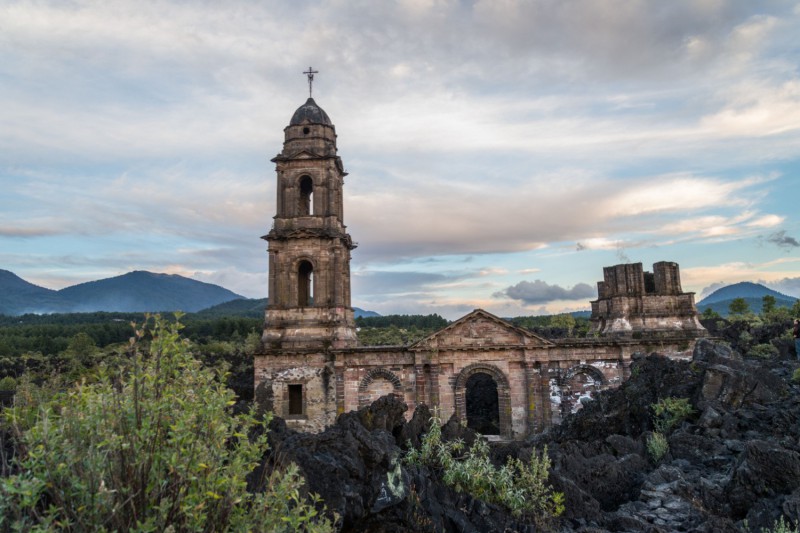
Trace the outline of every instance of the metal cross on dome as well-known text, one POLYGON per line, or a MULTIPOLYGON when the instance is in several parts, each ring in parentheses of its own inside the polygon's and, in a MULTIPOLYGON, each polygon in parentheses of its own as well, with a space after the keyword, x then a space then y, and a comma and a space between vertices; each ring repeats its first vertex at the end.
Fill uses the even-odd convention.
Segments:
POLYGON ((318 71, 313 70, 312 67, 309 67, 308 71, 304 71, 303 74, 307 75, 308 79, 309 89, 309 98, 313 97, 312 96, 312 86, 314 78, 314 74, 318 73, 318 71))

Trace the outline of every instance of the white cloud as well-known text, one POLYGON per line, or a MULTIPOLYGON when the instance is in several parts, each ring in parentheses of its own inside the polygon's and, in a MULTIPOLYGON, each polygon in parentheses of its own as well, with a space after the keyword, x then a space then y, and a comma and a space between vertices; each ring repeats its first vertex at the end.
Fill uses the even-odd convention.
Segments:
POLYGON ((701 125, 714 135, 723 136, 743 136, 754 137, 784 134, 800 130, 800 79, 795 78, 775 86, 762 83, 742 83, 724 109, 701 119, 701 125))
MULTIPOLYGON (((186 3, 163 0, 8 3, 0 6, 3 34, 0 49, 0 173, 0 235, 6 267, 36 269, 40 277, 93 276, 126 268, 179 269, 227 282, 237 293, 257 284, 267 265, 263 242, 274 208, 274 175, 268 159, 280 149, 282 127, 306 95, 301 71, 310 64, 319 70, 314 95, 336 123, 341 155, 350 173, 345 194, 347 224, 359 245, 353 264, 390 270, 406 258, 474 254, 497 255, 469 273, 454 270, 441 279, 385 286, 405 296, 397 304, 459 309, 485 305, 508 313, 535 309, 490 298, 492 292, 521 281, 513 276, 540 270, 505 263, 504 253, 550 249, 546 259, 562 262, 547 271, 566 275, 576 247, 585 249, 582 261, 623 259, 628 248, 662 247, 666 256, 685 244, 703 242, 704 253, 713 254, 716 245, 784 228, 790 238, 798 225, 795 213, 783 206, 774 181, 791 179, 800 140, 800 94, 795 43, 800 15, 794 5, 710 0, 578 2, 407 0, 400 2, 266 2, 186 3)), ((718 260, 729 265, 752 254, 751 248, 718 260)), ((579 280, 558 279, 547 282, 570 287, 579 280)), ((784 278, 794 278, 794 265, 783 269, 784 278)), ((765 245, 758 253, 784 253, 765 245)), ((741 269, 714 272, 738 277, 741 269)))

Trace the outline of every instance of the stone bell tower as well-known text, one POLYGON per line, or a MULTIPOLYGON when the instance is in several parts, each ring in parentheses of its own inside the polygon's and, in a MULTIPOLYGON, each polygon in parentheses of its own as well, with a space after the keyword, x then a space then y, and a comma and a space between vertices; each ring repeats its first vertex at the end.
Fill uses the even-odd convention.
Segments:
MULTIPOLYGON (((277 180, 277 205, 272 230, 263 238, 268 241, 269 265, 269 298, 262 340, 266 352, 321 350, 354 346, 357 342, 353 310, 351 306, 350 271, 350 253, 355 247, 343 221, 343 188, 345 172, 337 152, 335 128, 327 114, 310 98, 295 111, 286 129, 283 150, 271 161, 276 164, 277 180)), ((314 74, 308 73, 310 85, 314 74)))

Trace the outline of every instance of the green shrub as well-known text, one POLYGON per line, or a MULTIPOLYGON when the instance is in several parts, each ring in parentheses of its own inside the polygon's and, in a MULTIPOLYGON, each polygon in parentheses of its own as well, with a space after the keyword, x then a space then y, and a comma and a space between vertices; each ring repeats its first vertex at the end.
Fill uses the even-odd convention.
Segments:
POLYGON ((551 466, 546 447, 540 455, 533 453, 528 463, 512 457, 499 470, 490 462, 488 445, 480 435, 471 447, 462 455, 465 445, 461 440, 442 442, 441 435, 440 419, 434 415, 431 421, 431 428, 423 438, 420 449, 411 448, 405 458, 408 463, 441 469, 444 482, 456 490, 467 493, 478 499, 505 506, 516 516, 528 516, 542 526, 564 512, 564 494, 553 490, 547 483, 551 466))
POLYGON ((750 311, 748 302, 743 298, 735 298, 730 302, 729 307, 729 315, 735 316, 737 315, 742 316, 750 311))
POLYGON ((739 335, 738 343, 741 351, 743 353, 747 351, 751 345, 754 339, 752 335, 747 331, 742 331, 739 335))
POLYGON ((785 521, 782 515, 779 520, 775 521, 773 526, 771 529, 763 528, 761 529, 761 533, 800 533, 800 529, 796 526, 792 526, 791 521, 785 521))
POLYGON ((669 445, 666 437, 660 432, 657 431, 650 434, 647 439, 647 449, 650 456, 654 463, 659 463, 669 450, 669 445))
POLYGON ((694 413, 694 411, 687 398, 674 398, 671 397, 662 399, 658 402, 651 405, 654 413, 653 421, 656 431, 660 433, 667 433, 694 413))
POLYGON ((246 479, 268 449, 266 422, 250 413, 234 416, 228 411, 235 401, 234 393, 223 386, 220 374, 194 360, 179 335, 180 324, 167 324, 156 317, 152 329, 142 328, 131 343, 129 372, 117 372, 114 378, 101 367, 94 383, 84 382, 64 392, 22 404, 8 411, 8 422, 16 429, 19 446, 19 473, 0 481, 0 530, 73 531, 331 531, 332 525, 301 494, 303 481, 295 464, 273 472, 263 493, 248 493, 246 479), (149 355, 141 355, 141 340, 149 336, 149 355))
POLYGON ((771 344, 758 344, 751 348, 747 353, 748 356, 761 358, 764 359, 769 359, 773 358, 777 356, 779 352, 775 346, 771 344))
POLYGON ((800 368, 796 368, 793 373, 792 380, 793 382, 800 383, 800 368))
POLYGON ((16 390, 17 384, 16 380, 10 376, 4 376, 0 381, 0 391, 12 391, 16 390))

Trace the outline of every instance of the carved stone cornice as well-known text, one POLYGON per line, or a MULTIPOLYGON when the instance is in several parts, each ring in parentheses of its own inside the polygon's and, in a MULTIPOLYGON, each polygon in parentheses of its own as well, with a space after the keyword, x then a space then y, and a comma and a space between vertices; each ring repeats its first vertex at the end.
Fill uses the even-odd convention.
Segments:
POLYGON ((300 239, 318 238, 333 239, 340 239, 346 248, 352 250, 357 247, 349 234, 330 228, 287 228, 282 230, 273 229, 266 235, 260 238, 269 241, 284 241, 300 239))

